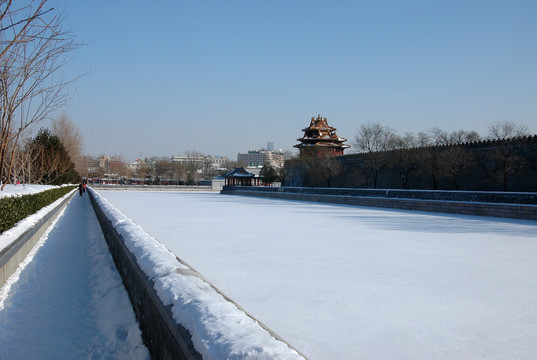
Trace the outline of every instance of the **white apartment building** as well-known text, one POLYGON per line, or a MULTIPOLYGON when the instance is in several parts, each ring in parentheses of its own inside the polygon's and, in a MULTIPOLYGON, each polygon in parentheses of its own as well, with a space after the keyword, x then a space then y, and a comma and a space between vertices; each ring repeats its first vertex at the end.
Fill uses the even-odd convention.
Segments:
POLYGON ((251 150, 246 153, 239 153, 237 157, 237 162, 242 163, 249 167, 262 167, 266 163, 270 164, 273 168, 279 168, 283 167, 284 163, 284 155, 280 150, 280 152, 268 150, 251 150))
POLYGON ((226 163, 229 162, 229 159, 225 157, 218 157, 203 155, 176 155, 172 157, 172 161, 180 163, 182 165, 191 165, 195 164, 197 166, 201 168, 206 164, 210 164, 210 167, 214 169, 220 169, 224 168, 226 163))

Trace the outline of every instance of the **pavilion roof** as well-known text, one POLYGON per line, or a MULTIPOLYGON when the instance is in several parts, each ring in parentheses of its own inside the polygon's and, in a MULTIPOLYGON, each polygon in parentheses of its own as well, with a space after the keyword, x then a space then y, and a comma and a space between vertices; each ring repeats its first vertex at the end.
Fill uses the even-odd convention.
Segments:
POLYGON ((229 178, 233 177, 238 178, 247 178, 252 177, 252 179, 255 175, 245 170, 244 167, 238 167, 229 172, 224 175, 225 178, 229 178))

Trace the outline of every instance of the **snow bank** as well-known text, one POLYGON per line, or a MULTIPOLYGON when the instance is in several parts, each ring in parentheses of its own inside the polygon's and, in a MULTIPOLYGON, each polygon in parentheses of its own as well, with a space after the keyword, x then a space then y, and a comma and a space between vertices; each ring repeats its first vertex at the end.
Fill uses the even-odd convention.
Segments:
MULTIPOLYGON (((64 200, 72 194, 74 190, 73 190, 49 205, 42 208, 35 213, 25 218, 16 223, 12 228, 5 231, 0 235, 0 251, 1 251, 10 244, 17 239, 25 232, 37 223, 44 217, 64 200)), ((42 191, 55 187, 57 186, 50 186, 39 191, 42 191)), ((11 195, 5 195, 9 196, 20 195, 12 192, 11 195)), ((39 192, 38 190, 33 192, 39 192)))
POLYGON ((55 188, 57 188, 60 186, 52 185, 47 185, 27 184, 15 185, 7 184, 4 190, 0 191, 0 198, 10 196, 23 195, 36 193, 55 188))
POLYGON ((192 341, 196 350, 206 359, 303 359, 303 357, 281 340, 277 339, 256 321, 228 300, 211 285, 200 277, 196 271, 178 261, 177 257, 159 242, 94 191, 90 189, 96 201, 107 217, 113 224, 117 232, 123 237, 125 245, 134 256, 139 266, 146 276, 154 282, 154 288, 163 304, 170 305, 174 320, 188 330, 192 335, 192 341))
MULTIPOLYGON (((4 309, 4 303, 10 292, 11 288, 19 279, 22 272, 29 263, 33 260, 39 249, 46 241, 50 232, 54 227, 65 211, 65 207, 52 222, 48 228, 24 259, 17 267, 13 274, 0 286, 0 311, 4 309)), ((47 211, 32 224, 29 222, 25 224, 24 220, 19 222, 15 227, 19 226, 21 228, 13 233, 17 233, 22 230, 23 233, 37 222, 49 212, 47 211)), ((8 231, 5 231, 0 237, 0 252, 6 245, 2 246, 2 238, 5 243, 9 241, 8 245, 12 243, 21 234, 10 240, 8 240, 8 236, 4 237, 8 231)), ((61 202, 62 199, 56 200, 61 202)), ((55 205, 52 204, 48 206, 55 205)), ((70 195, 68 194, 64 196, 70 195)), ((46 209, 44 208, 40 210, 46 209)), ((37 215, 35 214, 31 216, 37 215)))

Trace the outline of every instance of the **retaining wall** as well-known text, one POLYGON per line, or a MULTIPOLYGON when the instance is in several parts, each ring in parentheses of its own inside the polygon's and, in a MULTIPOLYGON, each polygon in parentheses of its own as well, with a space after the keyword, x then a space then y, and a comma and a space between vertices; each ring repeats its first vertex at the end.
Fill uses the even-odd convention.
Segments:
POLYGON ((97 190, 125 190, 148 191, 220 191, 221 187, 215 189, 211 186, 205 185, 198 186, 176 185, 126 185, 104 184, 96 184, 90 186, 97 190))
POLYGON ((0 251, 0 286, 13 274, 18 266, 28 254, 48 228, 53 221, 57 218, 59 214, 67 205, 75 194, 74 189, 69 197, 67 197, 40 220, 9 245, 0 251))
POLYGON ((258 320, 226 296, 200 274, 144 231, 116 209, 110 206, 93 189, 89 189, 90 198, 116 266, 122 278, 140 325, 144 341, 154 359, 201 359, 202 355, 211 358, 235 358, 249 354, 256 354, 260 358, 271 356, 293 359, 306 359, 298 351, 258 320), (264 345, 263 349, 258 347, 260 340, 264 345), (241 341, 250 337, 252 341, 241 341), (214 332, 213 327, 220 330, 214 332))
POLYGON ((121 237, 95 200, 92 191, 88 191, 94 209, 116 266, 123 280, 124 285, 128 293, 142 331, 142 337, 151 354, 152 358, 157 359, 202 359, 201 355, 195 351, 191 338, 191 334, 183 327, 173 321, 170 306, 164 306, 159 299, 154 289, 152 280, 148 279, 139 267, 135 258, 126 247, 121 237))
POLYGON ((452 213, 468 215, 485 216, 529 220, 537 220, 537 193, 512 193, 490 192, 451 191, 401 190, 357 189, 310 188, 296 187, 283 187, 279 188, 234 186, 225 186, 221 193, 226 194, 267 197, 274 198, 342 204, 435 212, 452 213))

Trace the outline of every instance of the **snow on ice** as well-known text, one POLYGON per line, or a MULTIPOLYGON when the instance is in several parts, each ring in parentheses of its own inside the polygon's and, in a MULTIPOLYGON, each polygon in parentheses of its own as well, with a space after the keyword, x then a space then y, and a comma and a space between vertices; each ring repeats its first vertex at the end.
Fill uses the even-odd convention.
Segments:
POLYGON ((193 276, 188 266, 181 264, 173 253, 98 194, 94 194, 98 203, 123 239, 128 249, 135 257, 140 267, 147 277, 155 281, 155 289, 164 305, 171 305, 174 319, 191 333, 195 349, 206 359, 304 359, 297 352, 289 348, 287 344, 275 338, 235 305, 227 300, 209 284, 197 276, 193 276))
POLYGON ((500 359, 512 358, 529 359, 537 353, 537 315, 533 310, 537 306, 537 224, 533 222, 457 215, 437 214, 223 195, 212 193, 148 192, 121 192, 99 191, 111 203, 207 278, 228 296, 311 359, 436 359, 477 358, 500 359))
MULTIPOLYGON (((290 351, 283 343, 278 342, 203 280, 190 275, 190 267, 175 260, 175 254, 190 264, 214 285, 311 359, 395 359, 451 359, 456 358, 531 359, 537 352, 537 228, 536 222, 453 215, 435 214, 221 195, 213 193, 153 192, 124 192, 100 191, 100 200, 126 237, 144 272, 156 280, 156 289, 163 302, 172 305, 175 319, 186 325, 194 335, 195 347, 207 358, 279 358, 290 351)), ((81 230, 63 219, 88 199, 77 197, 30 256, 33 261, 13 276, 22 279, 0 289, 0 358, 7 352, 14 354, 22 348, 35 349, 37 341, 53 341, 54 337, 35 333, 34 325, 48 321, 36 313, 27 311, 28 298, 35 297, 40 278, 32 279, 38 268, 54 263, 45 257, 58 253, 57 244, 66 232, 74 239, 86 234, 87 259, 82 263, 91 264, 73 283, 89 283, 90 303, 81 307, 94 315, 86 343, 102 344, 102 352, 93 358, 145 358, 149 355, 141 342, 133 315, 106 248, 91 247, 98 242, 91 234, 101 233, 96 220, 92 220, 81 230), (110 309, 129 308, 130 314, 120 315, 110 309), (20 324, 19 337, 9 327, 20 324), (17 321, 13 320, 8 311, 16 311, 17 321)), ((63 309, 62 319, 75 318, 81 314, 65 312, 76 298, 63 295, 58 298, 39 297, 45 310, 63 309)), ((20 230, 14 228, 0 236, 0 243, 8 244, 20 230)), ((58 272, 45 278, 68 284, 71 278, 58 272)), ((63 261, 75 267, 81 264, 76 258, 64 257, 63 261)), ((24 229, 41 215, 17 224, 24 229)), ((76 209, 91 217, 89 207, 76 209)), ((50 350, 40 355, 58 355, 50 350)))

